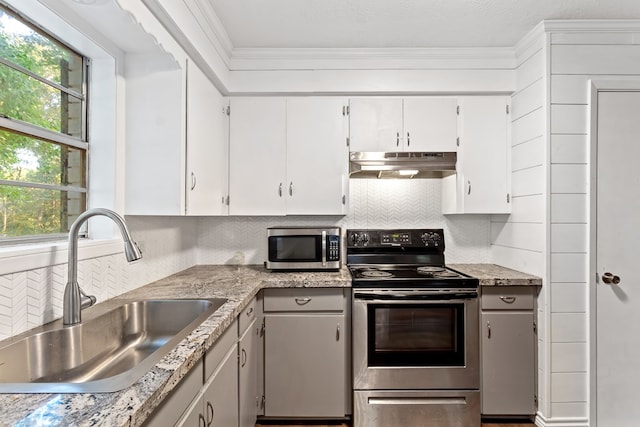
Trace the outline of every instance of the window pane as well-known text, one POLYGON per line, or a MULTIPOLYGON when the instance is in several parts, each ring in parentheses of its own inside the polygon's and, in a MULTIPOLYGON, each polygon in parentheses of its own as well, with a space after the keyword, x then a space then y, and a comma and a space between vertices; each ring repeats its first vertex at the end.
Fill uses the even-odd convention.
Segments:
POLYGON ((86 152, 80 149, 60 145, 0 129, 0 179, 14 181, 58 185, 68 185, 86 188, 86 152))
POLYGON ((44 36, 0 8, 0 56, 14 63, 23 67, 40 76, 65 87, 80 91, 82 83, 82 57, 53 40, 44 36))
POLYGON ((82 105, 81 100, 62 92, 58 89, 41 82, 25 74, 0 64, 0 85, 2 89, 0 93, 0 113, 12 118, 37 125, 41 127, 65 134, 81 138, 82 114, 82 105))
POLYGON ((0 186, 0 212, 2 216, 2 222, 0 226, 0 239, 22 236, 32 236, 59 233, 67 233, 70 225, 85 208, 86 204, 86 194, 84 193, 20 187, 0 186))

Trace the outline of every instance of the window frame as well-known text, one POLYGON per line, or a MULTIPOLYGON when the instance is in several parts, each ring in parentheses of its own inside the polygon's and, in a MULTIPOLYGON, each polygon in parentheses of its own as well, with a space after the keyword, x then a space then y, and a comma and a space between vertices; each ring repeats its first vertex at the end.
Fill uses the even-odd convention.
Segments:
MULTIPOLYGON (((57 191, 68 191, 84 194, 84 206, 80 206, 80 213, 88 209, 89 201, 90 166, 89 121, 89 95, 91 67, 91 59, 66 43, 28 17, 4 3, 0 3, 0 9, 47 39, 80 57, 82 61, 82 78, 80 84, 82 93, 52 81, 20 65, 0 57, 0 66, 6 66, 63 93, 80 100, 80 136, 76 137, 42 127, 10 117, 0 113, 0 129, 12 133, 34 138, 65 147, 70 147, 84 151, 84 187, 74 185, 50 184, 0 179, 0 185, 12 187, 33 188, 57 191)), ((0 238, 0 247, 23 244, 59 241, 67 238, 68 232, 38 234, 0 238)), ((80 233, 80 237, 89 237, 86 223, 80 233)))

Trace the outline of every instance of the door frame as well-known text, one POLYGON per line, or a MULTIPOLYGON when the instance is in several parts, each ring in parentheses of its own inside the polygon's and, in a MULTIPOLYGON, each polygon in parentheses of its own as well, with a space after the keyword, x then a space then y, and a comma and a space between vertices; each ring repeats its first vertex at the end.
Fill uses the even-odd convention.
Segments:
POLYGON ((589 138, 589 172, 588 195, 589 204, 588 227, 588 286, 589 310, 587 314, 589 331, 589 356, 589 371, 587 376, 589 383, 589 425, 597 427, 597 286, 598 281, 597 260, 597 192, 598 116, 598 98, 599 92, 640 92, 640 78, 635 77, 628 79, 601 79, 589 80, 589 127, 590 131, 589 138))

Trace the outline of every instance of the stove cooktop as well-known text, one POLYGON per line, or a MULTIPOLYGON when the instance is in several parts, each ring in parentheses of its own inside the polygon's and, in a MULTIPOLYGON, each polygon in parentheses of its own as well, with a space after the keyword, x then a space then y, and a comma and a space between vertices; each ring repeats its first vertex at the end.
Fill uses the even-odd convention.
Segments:
POLYGON ((352 285, 355 287, 396 287, 400 286, 405 287, 455 287, 474 288, 478 286, 478 280, 452 269, 441 266, 419 265, 378 265, 364 264, 362 265, 350 265, 349 267, 353 280, 352 285))

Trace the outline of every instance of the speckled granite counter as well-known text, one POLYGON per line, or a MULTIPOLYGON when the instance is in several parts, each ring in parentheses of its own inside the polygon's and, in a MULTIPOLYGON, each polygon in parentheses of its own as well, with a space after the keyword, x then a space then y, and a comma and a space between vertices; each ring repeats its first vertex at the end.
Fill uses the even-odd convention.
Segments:
POLYGON ((493 264, 450 264, 447 266, 466 274, 479 279, 480 286, 542 286, 542 278, 493 264))
POLYGON ((180 343, 178 347, 161 359, 159 363, 129 388, 112 393, 34 394, 0 394, 0 425, 39 426, 139 426, 194 365, 200 360, 204 353, 229 326, 241 311, 262 288, 289 287, 351 287, 351 277, 346 267, 337 272, 306 273, 270 273, 261 266, 196 266, 99 304, 90 309, 103 312, 113 307, 119 300, 137 298, 141 299, 158 298, 228 298, 227 302, 180 343))

